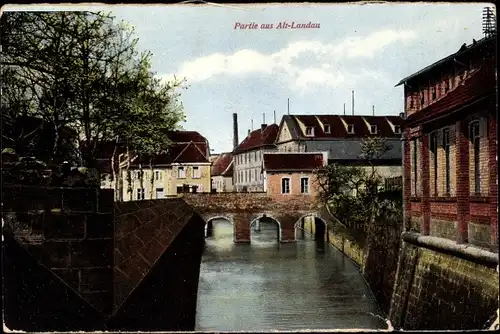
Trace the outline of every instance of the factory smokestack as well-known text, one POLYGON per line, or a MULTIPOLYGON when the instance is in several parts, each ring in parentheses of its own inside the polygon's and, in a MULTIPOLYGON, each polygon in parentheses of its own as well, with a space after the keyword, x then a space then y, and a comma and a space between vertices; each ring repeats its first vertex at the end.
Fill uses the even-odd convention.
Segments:
POLYGON ((352 115, 354 115, 354 90, 352 90, 352 115))
POLYGON ((233 150, 234 148, 235 150, 239 143, 238 134, 238 126, 237 113, 233 113, 233 150))

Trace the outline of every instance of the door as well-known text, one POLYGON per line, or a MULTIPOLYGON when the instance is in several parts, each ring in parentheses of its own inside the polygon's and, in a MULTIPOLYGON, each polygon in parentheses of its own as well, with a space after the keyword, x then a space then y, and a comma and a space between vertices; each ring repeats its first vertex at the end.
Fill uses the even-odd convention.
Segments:
POLYGON ((157 199, 164 198, 164 188, 156 188, 156 197, 157 199))

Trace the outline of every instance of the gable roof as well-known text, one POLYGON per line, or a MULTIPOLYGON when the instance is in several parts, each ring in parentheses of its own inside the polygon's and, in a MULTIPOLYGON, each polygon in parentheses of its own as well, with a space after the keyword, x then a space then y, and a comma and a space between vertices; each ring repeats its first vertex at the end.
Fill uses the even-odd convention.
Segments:
MULTIPOLYGON (((211 171, 211 175, 214 176, 230 176, 230 175, 223 175, 226 171, 226 174, 230 171, 227 170, 230 169, 231 165, 232 165, 233 157, 231 153, 222 153, 213 161, 211 171)), ((232 172, 231 174, 232 177, 232 172)))
POLYGON ((165 132, 165 133, 172 142, 181 143, 187 143, 192 142, 199 143, 203 143, 207 141, 208 140, 199 133, 200 132, 194 131, 167 131, 169 132, 165 132))
POLYGON ((353 115, 284 115, 280 124, 280 132, 283 128, 284 124, 286 124, 291 134, 292 140, 324 140, 340 138, 355 138, 371 136, 380 136, 388 138, 400 138, 401 134, 395 132, 391 125, 403 125, 403 120, 398 116, 375 116, 353 115), (312 136, 307 136, 298 124, 301 123, 306 127, 314 127, 314 132, 312 136), (373 134, 370 133, 369 125, 377 125, 378 134, 373 134), (347 132, 347 125, 354 125, 354 135, 347 132), (330 125, 330 132, 325 132, 323 126, 330 125))
POLYGON ((265 126, 264 130, 258 129, 253 131, 234 149, 233 153, 239 153, 268 146, 273 146, 278 134, 279 127, 275 124, 265 126))
POLYGON ((284 153, 263 153, 263 169, 268 172, 277 171, 312 171, 323 166, 326 162, 323 153, 299 153, 295 152, 291 153, 284 153))
POLYGON ((406 120, 407 124, 413 124, 426 121, 440 115, 451 112, 459 107, 464 106, 479 100, 487 96, 496 94, 496 80, 495 76, 496 70, 493 66, 489 66, 485 64, 473 72, 460 84, 452 90, 448 92, 445 96, 414 114, 410 115, 406 120))

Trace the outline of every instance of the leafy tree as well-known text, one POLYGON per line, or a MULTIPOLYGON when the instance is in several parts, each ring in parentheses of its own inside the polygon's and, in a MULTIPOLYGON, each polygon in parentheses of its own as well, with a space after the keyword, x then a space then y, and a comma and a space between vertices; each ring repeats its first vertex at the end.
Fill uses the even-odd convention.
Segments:
POLYGON ((323 203, 334 220, 345 227, 357 228, 361 225, 366 232, 373 224, 374 220, 382 215, 389 214, 400 210, 399 205, 394 205, 394 198, 378 191, 382 186, 382 178, 377 174, 375 166, 375 160, 382 158, 390 149, 383 138, 377 137, 373 137, 364 140, 361 145, 361 157, 365 159, 370 167, 369 171, 365 168, 357 166, 346 166, 335 164, 330 165, 315 172, 319 189, 319 200, 323 203))
MULTIPOLYGON (((178 88, 185 88, 184 81, 161 82, 151 68, 151 52, 139 54, 136 49, 137 40, 132 29, 123 22, 116 24, 111 14, 83 12, 14 12, 4 13, 1 18, 3 57, 2 61, 3 75, 7 74, 8 80, 2 102, 6 116, 1 120, 11 124, 21 115, 32 116, 43 119, 53 125, 55 139, 52 148, 52 156, 56 156, 62 140, 60 134, 62 129, 68 127, 76 131, 78 140, 74 141, 74 150, 82 165, 94 167, 102 144, 110 141, 124 145, 130 150, 149 154, 161 152, 167 149, 169 143, 163 131, 175 129, 185 116, 178 98, 178 88)), ((20 138, 7 138, 14 142, 20 138)), ((113 152, 113 166, 115 157, 113 152)))

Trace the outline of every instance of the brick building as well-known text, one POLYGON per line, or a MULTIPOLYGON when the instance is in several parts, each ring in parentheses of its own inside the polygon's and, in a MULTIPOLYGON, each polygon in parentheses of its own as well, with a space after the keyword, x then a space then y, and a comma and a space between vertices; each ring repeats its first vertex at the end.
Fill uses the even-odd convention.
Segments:
POLYGON ((274 124, 268 125, 263 123, 260 128, 253 131, 249 131, 248 136, 233 150, 234 164, 233 181, 236 191, 260 192, 264 192, 264 180, 262 172, 262 159, 264 152, 272 151, 276 150, 275 142, 278 131, 278 125, 274 124))
POLYGON ((267 152, 263 154, 263 161, 262 165, 264 182, 264 190, 272 197, 282 199, 287 196, 301 195, 315 197, 318 193, 318 189, 315 177, 314 171, 319 168, 327 165, 327 153, 315 152, 306 153, 302 152, 267 152))
POLYGON ((459 51, 403 79, 398 85, 403 84, 405 97, 404 154, 403 162, 404 168, 404 201, 405 223, 407 228, 421 233, 455 240, 458 243, 465 243, 497 250, 498 239, 497 230, 497 176, 496 97, 496 42, 494 37, 475 41, 470 45, 464 44, 459 51))

